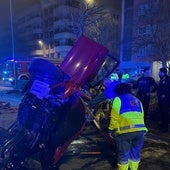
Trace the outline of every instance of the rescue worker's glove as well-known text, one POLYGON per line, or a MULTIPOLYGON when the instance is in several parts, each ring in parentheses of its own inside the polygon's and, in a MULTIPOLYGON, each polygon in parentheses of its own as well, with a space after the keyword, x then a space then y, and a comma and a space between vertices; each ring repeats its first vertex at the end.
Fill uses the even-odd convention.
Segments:
POLYGON ((108 132, 110 138, 114 139, 115 135, 115 131, 113 130, 109 130, 109 134, 108 132))

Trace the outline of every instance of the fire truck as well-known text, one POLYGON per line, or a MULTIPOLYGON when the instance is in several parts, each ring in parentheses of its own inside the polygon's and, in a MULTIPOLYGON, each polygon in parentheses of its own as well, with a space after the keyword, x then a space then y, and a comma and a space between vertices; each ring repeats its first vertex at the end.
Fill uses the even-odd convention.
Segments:
MULTIPOLYGON (((31 61, 25 60, 8 60, 6 61, 5 61, 3 65, 2 80, 11 82, 11 84, 14 84, 14 79, 16 75, 16 80, 29 80, 30 76, 28 70, 29 66, 31 61)), ((59 66, 61 62, 53 60, 50 60, 54 65, 59 66)))
POLYGON ((12 60, 8 60, 4 62, 3 67, 3 75, 2 80, 11 82, 12 84, 14 81, 15 75, 17 80, 29 80, 29 76, 28 69, 30 62, 31 61, 27 61, 21 60, 23 61, 15 60, 16 61, 12 60))

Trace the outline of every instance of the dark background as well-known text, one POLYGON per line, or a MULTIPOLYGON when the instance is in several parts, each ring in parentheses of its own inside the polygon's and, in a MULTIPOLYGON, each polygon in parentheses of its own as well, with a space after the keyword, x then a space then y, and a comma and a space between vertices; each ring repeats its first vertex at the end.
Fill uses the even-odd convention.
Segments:
MULTIPOLYGON (((10 24, 10 0, 0 0, 0 31, 2 27, 2 25, 6 24, 10 24)), ((13 17, 15 17, 15 13, 17 13, 21 11, 22 11, 23 8, 28 7, 36 3, 38 3, 42 0, 11 0, 12 4, 12 7, 13 17)), ((112 0, 103 1, 99 0, 95 0, 99 3, 101 1, 103 5, 104 6, 111 9, 113 5, 116 6, 121 3, 112 2, 112 0)))
MULTIPOLYGON (((10 0, 0 0, 0 28, 1 30, 2 26, 9 24, 10 24, 10 0)), ((13 14, 14 17, 16 12, 20 12, 21 10, 27 6, 29 7, 30 6, 34 4, 35 3, 39 2, 39 0, 11 0, 12 4, 12 8, 13 14)))

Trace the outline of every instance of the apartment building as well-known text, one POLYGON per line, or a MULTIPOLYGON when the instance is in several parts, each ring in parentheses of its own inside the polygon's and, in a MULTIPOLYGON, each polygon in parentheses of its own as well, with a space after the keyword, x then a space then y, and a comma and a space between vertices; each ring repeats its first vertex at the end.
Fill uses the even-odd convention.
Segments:
POLYGON ((38 44, 39 40, 43 39, 43 20, 41 10, 41 6, 40 4, 36 4, 27 10, 21 11, 22 15, 18 14, 15 20, 15 44, 16 56, 37 56, 42 55, 42 50, 39 43, 38 44))
POLYGON ((76 39, 75 35, 73 34, 71 22, 71 18, 70 13, 75 10, 79 5, 79 1, 75 0, 74 1, 68 0, 57 1, 57 2, 53 0, 46 2, 44 1, 46 0, 42 0, 41 3, 42 8, 43 28, 43 38, 42 43, 45 47, 45 56, 48 57, 53 58, 59 61, 62 61, 73 45, 76 39))
POLYGON ((134 1, 134 13, 135 13, 134 17, 133 38, 134 36, 133 43, 137 46, 133 46, 136 48, 133 52, 133 61, 137 61, 138 60, 143 61, 147 61, 151 63, 153 76, 157 79, 158 79, 158 71, 160 67, 169 65, 170 55, 170 22, 170 17, 169 19, 170 11, 170 5, 168 0, 148 0, 150 1, 142 0, 137 0, 139 1, 134 1))
POLYGON ((169 5, 168 0, 122 0, 122 22, 121 43, 122 41, 121 50, 121 69, 130 72, 134 72, 131 74, 140 74, 143 69, 149 66, 152 70, 153 75, 157 78, 157 74, 159 67, 169 59, 169 44, 168 46, 170 32, 169 25, 170 21, 168 15, 169 17, 169 5))
POLYGON ((51 60, 57 60, 57 62, 61 62, 73 45, 75 40, 74 36, 68 25, 70 22, 70 18, 67 17, 70 10, 73 6, 73 4, 68 2, 68 0, 59 1, 51 0, 41 0, 41 1, 27 10, 22 12, 22 17, 18 17, 16 21, 16 33, 17 37, 16 50, 18 55, 21 56, 26 55, 30 57, 30 58, 35 57, 42 57, 47 58, 51 60))
MULTIPOLYGON (((40 0, 39 3, 34 3, 34 5, 28 8, 24 9, 15 15, 14 20, 14 31, 15 51, 15 55, 18 59, 18 57, 30 59, 33 57, 43 57, 60 62, 61 62, 70 50, 74 44, 77 38, 73 28, 73 22, 72 13, 76 14, 81 16, 80 10, 82 7, 81 1, 77 0, 40 0)), ((113 5, 113 9, 110 4, 109 11, 105 5, 104 10, 111 14, 104 15, 107 20, 107 24, 112 26, 109 31, 103 30, 102 35, 106 40, 102 40, 98 43, 103 43, 111 52, 111 53, 117 57, 119 57, 119 50, 120 16, 120 2, 119 5, 113 5), (107 35, 112 31, 114 36, 107 35), (107 41, 107 36, 108 37, 109 44, 107 41), (112 20, 109 19, 113 16, 112 20)), ((85 31, 85 35, 89 36, 95 40, 98 38, 88 35, 89 26, 84 26, 88 27, 85 31)), ((7 54, 6 47, 8 46, 1 42, 1 45, 4 46, 4 56, 7 54)), ((3 34, 9 38, 4 38, 9 40, 11 35, 9 29, 8 33, 3 34)), ((99 22, 95 21, 98 25, 101 22, 99 18, 99 22)), ((100 1, 96 0, 97 3, 101 3, 100 1)), ((75 24, 79 25, 79 23, 74 23, 75 24)))
POLYGON ((133 46, 133 34, 134 28, 133 30, 134 24, 134 15, 135 17, 134 10, 134 1, 136 0, 122 0, 122 4, 121 27, 121 38, 120 57, 120 69, 123 73, 127 73, 132 77, 130 78, 136 79, 139 75, 141 71, 144 67, 150 67, 150 63, 146 61, 140 62, 142 61, 138 60, 134 62, 133 59, 133 50, 132 52, 133 46))

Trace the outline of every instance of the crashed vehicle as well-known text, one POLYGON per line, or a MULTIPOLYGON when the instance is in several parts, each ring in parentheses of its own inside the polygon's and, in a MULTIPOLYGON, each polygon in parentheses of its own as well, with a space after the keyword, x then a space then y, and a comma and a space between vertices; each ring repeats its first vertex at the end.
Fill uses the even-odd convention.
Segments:
POLYGON ((24 96, 19 106, 17 117, 16 121, 6 130, 1 128, 0 135, 0 170, 30 170, 38 162, 39 167, 37 169, 47 170, 56 169, 57 164, 71 142, 80 135, 85 126, 86 120, 86 115, 88 112, 87 106, 84 101, 82 93, 79 92, 86 86, 90 87, 94 87, 102 83, 105 78, 118 66, 118 60, 108 54, 108 49, 83 35, 82 34, 59 67, 57 67, 48 61, 40 58, 34 59, 31 63, 29 70, 31 77, 24 89, 24 96))

